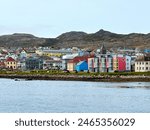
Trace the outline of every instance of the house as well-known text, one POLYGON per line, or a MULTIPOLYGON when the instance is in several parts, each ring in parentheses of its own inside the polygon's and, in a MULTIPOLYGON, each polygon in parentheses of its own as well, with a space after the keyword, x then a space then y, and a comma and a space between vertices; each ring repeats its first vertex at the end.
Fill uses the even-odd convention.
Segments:
POLYGON ((150 70, 150 55, 145 55, 147 56, 143 56, 143 58, 140 58, 135 61, 135 72, 149 72, 150 70))
POLYGON ((92 56, 78 56, 74 58, 73 59, 68 61, 67 66, 67 70, 71 71, 75 71, 76 69, 76 65, 81 61, 86 61, 87 63, 88 59, 89 58, 92 56))
POLYGON ((131 56, 126 55, 125 57, 126 61, 126 71, 131 71, 131 56))
POLYGON ((39 58, 31 57, 29 58, 27 58, 25 62, 26 68, 28 70, 41 69, 43 69, 43 59, 39 58))
POLYGON ((26 70, 26 66, 25 59, 22 59, 18 60, 17 64, 17 68, 21 70, 26 70))
POLYGON ((20 59, 24 59, 27 58, 27 54, 25 50, 22 50, 19 57, 20 59))
POLYGON ((89 72, 99 72, 99 61, 98 57, 91 57, 89 58, 88 59, 88 68, 89 72))
POLYGON ((43 60, 43 68, 44 70, 53 69, 57 70, 62 69, 62 61, 60 60, 46 59, 47 60, 43 60))
POLYGON ((53 56, 60 57, 66 54, 72 54, 72 51, 70 50, 65 50, 61 49, 59 50, 45 49, 38 49, 36 50, 36 54, 37 54, 41 56, 46 56, 50 57, 53 56))
POLYGON ((123 55, 117 55, 119 54, 113 56, 113 70, 116 71, 126 71, 126 57, 123 55))
POLYGON ((76 67, 76 71, 80 72, 81 71, 87 71, 88 70, 88 66, 87 61, 79 61, 81 62, 77 63, 76 67))
POLYGON ((62 70, 67 70, 67 64, 69 60, 71 60, 77 56, 78 56, 78 53, 73 53, 75 54, 69 54, 62 56, 62 70))
POLYGON ((9 69, 13 70, 17 69, 17 61, 11 57, 8 57, 5 61, 5 65, 7 69, 9 69))
POLYGON ((88 68, 90 72, 113 72, 113 64, 112 66, 113 60, 112 62, 113 59, 111 55, 103 54, 97 54, 96 57, 90 58, 88 58, 88 68))
POLYGON ((4 61, 0 61, 0 69, 5 69, 6 67, 4 61))

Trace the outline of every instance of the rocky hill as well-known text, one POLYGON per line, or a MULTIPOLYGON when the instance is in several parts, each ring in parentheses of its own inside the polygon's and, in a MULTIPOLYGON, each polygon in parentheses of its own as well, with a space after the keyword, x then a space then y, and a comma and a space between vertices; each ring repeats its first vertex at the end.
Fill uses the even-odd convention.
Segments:
POLYGON ((115 48, 120 47, 125 48, 123 47, 130 48, 150 48, 150 32, 149 34, 145 34, 133 33, 124 35, 122 34, 111 33, 111 32, 103 30, 99 30, 98 32, 90 34, 88 34, 84 32, 76 32, 74 31, 65 33, 61 35, 56 38, 39 38, 29 34, 17 34, 0 36, 0 46, 11 46, 9 47, 18 46, 22 46, 20 47, 29 46, 50 46, 55 48, 59 48, 74 47, 74 46, 84 48, 89 48, 94 49, 101 46, 104 43, 107 48, 115 48))
POLYGON ((0 36, 0 46, 9 47, 14 47, 18 46, 20 47, 24 46, 22 47, 31 46, 37 46, 41 45, 45 43, 45 39, 43 38, 39 38, 34 36, 30 34, 15 33, 11 35, 6 35, 0 36))

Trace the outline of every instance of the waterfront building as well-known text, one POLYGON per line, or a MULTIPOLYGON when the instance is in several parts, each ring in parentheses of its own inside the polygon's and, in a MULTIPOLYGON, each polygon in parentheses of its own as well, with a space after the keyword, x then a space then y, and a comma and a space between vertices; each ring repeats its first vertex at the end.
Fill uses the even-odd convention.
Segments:
POLYGON ((28 58, 27 58, 25 62, 26 66, 26 69, 29 70, 42 69, 43 69, 43 59, 39 58, 32 57, 28 58))
POLYGON ((113 70, 116 71, 126 71, 126 57, 123 55, 119 55, 117 54, 113 56, 113 70))
POLYGON ((99 72, 99 58, 97 57, 91 57, 89 58, 88 59, 88 68, 89 72, 99 72))
POLYGON ((8 57, 5 61, 5 65, 7 69, 9 69, 13 70, 17 69, 17 61, 11 57, 8 57))
POLYGON ((88 58, 88 68, 90 72, 113 72, 113 57, 111 55, 103 54, 97 54, 96 57, 90 58, 88 58))
POLYGON ((62 70, 67 70, 67 64, 69 60, 71 60, 77 56, 78 56, 78 53, 73 53, 75 54, 67 54, 62 56, 62 70))
POLYGON ((126 71, 131 71, 131 56, 126 55, 125 57, 126 63, 126 71))
POLYGON ((76 71, 80 72, 81 71, 87 71, 88 70, 88 66, 87 61, 79 61, 81 62, 77 63, 76 67, 76 71))
POLYGON ((150 70, 150 55, 145 55, 147 56, 143 56, 143 58, 140 58, 135 61, 135 72, 149 72, 150 70))
POLYGON ((73 59, 68 61, 67 66, 67 70, 71 71, 75 71, 76 70, 76 66, 79 62, 84 61, 86 61, 87 63, 88 59, 89 58, 92 56, 78 56, 74 58, 73 59))
POLYGON ((62 61, 61 60, 57 60, 49 59, 47 60, 43 60, 43 69, 45 70, 54 69, 52 70, 57 70, 62 69, 62 61))

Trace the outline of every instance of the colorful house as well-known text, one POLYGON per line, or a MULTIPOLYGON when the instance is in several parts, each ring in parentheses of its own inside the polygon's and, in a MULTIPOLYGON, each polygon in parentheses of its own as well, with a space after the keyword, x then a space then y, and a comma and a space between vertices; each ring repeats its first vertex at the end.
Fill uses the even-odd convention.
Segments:
POLYGON ((88 68, 90 72, 113 72, 113 67, 112 63, 113 63, 112 59, 113 59, 111 55, 103 54, 98 54, 96 57, 92 58, 88 58, 88 68))
POLYGON ((76 66, 76 71, 80 72, 81 71, 87 71, 88 70, 88 66, 87 61, 80 61, 76 66))
POLYGON ((113 58, 113 70, 116 71, 126 71, 126 57, 122 55, 115 55, 113 58))
POLYGON ((76 65, 81 61, 86 61, 87 63, 89 57, 90 59, 90 56, 89 56, 78 56, 74 58, 73 59, 68 61, 67 66, 67 70, 71 71, 75 71, 76 69, 76 65))
POLYGON ((88 59, 88 70, 91 72, 99 72, 99 58, 97 57, 91 57, 89 58, 88 59))
POLYGON ((13 70, 17 69, 17 61, 11 57, 8 57, 5 62, 6 68, 13 70))

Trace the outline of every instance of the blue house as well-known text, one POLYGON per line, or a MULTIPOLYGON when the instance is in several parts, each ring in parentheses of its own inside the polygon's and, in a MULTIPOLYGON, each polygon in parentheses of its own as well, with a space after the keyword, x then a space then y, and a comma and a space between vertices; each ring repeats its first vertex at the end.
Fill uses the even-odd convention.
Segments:
POLYGON ((79 71, 77 72, 82 71, 88 70, 88 65, 86 61, 80 61, 76 66, 76 71, 79 71))

